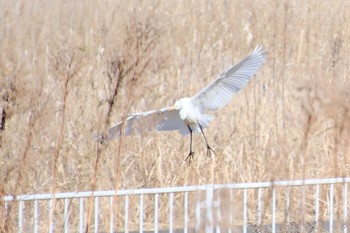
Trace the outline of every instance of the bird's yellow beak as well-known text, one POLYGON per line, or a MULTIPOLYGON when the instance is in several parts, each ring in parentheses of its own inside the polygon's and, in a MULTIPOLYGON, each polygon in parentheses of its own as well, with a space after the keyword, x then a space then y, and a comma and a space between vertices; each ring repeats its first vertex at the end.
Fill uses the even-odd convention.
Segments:
POLYGON ((176 110, 177 109, 175 105, 174 105, 170 107, 169 106, 169 110, 176 110))

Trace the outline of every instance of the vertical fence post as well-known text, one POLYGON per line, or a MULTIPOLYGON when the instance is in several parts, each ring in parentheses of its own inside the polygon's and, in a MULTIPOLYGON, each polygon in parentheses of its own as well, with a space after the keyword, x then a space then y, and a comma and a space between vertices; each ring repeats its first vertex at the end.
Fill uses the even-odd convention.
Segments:
POLYGON ((247 189, 244 189, 243 192, 243 232, 246 233, 247 233, 248 227, 247 213, 248 213, 247 207, 248 207, 247 193, 247 189))
POLYGON ((155 194, 154 207, 154 233, 158 233, 158 193, 155 194))
POLYGON ((215 201, 216 215, 217 219, 216 224, 216 233, 221 233, 221 222, 222 218, 221 209, 221 205, 220 196, 218 196, 216 202, 215 201))
MULTIPOLYGON (((53 228, 54 216, 53 218, 54 213, 52 211, 52 219, 50 216, 49 219, 50 219, 49 224, 50 224, 49 229, 49 233, 52 233, 53 232, 53 228)), ((49 212, 51 212, 53 207, 53 198, 54 197, 50 198, 49 203, 49 212)))
POLYGON ((173 199, 174 193, 170 193, 169 202, 169 233, 172 233, 173 231, 173 199))
POLYGON ((206 216, 205 227, 206 233, 212 233, 213 231, 213 202, 214 190, 214 186, 212 185, 207 185, 206 188, 206 216))
POLYGON ((66 198, 64 200, 64 210, 63 214, 64 222, 63 228, 65 229, 63 229, 64 233, 68 233, 68 214, 69 204, 69 200, 70 199, 66 198))
POLYGON ((257 212, 258 219, 257 224, 259 227, 259 229, 262 221, 262 188, 259 188, 258 191, 258 210, 257 208, 258 214, 257 212))
POLYGON ((187 233, 188 231, 188 192, 185 192, 184 203, 184 233, 187 233))
POLYGON ((69 203, 69 199, 65 198, 64 201, 64 233, 68 233, 68 215, 69 203))
POLYGON ((286 215, 286 228, 287 232, 289 232, 290 222, 290 186, 287 187, 286 200, 286 213, 285 211, 286 215))
POLYGON ((319 215, 319 185, 316 185, 315 198, 315 227, 316 231, 318 231, 318 227, 319 215))
POLYGON ((23 201, 19 201, 19 205, 18 220, 18 232, 22 233, 23 232, 22 228, 23 212, 23 201))
POLYGON ((79 232, 82 233, 83 233, 84 229, 84 202, 83 198, 80 198, 79 201, 79 232))
POLYGON ((128 224, 129 208, 129 197, 127 194, 125 197, 124 203, 125 201, 124 214, 124 231, 125 233, 129 232, 128 229, 128 224))
POLYGON ((140 201, 139 206, 140 204, 139 219, 139 232, 142 233, 143 231, 143 220, 144 208, 143 210, 144 206, 143 208, 144 200, 144 196, 142 193, 140 196, 140 201))
POLYGON ((197 197, 195 211, 195 219, 196 217, 195 224, 195 232, 199 232, 201 223, 201 214, 200 203, 200 199, 198 197, 197 195, 197 197))
POLYGON ((232 204, 234 199, 233 198, 233 190, 228 191, 230 192, 229 197, 230 202, 229 211, 229 227, 230 225, 228 233, 234 233, 232 232, 233 224, 233 211, 232 207, 233 208, 232 204))
POLYGON ((272 188, 272 233, 275 233, 276 231, 276 190, 274 185, 272 188))
POLYGON ((33 231, 34 233, 38 233, 38 200, 35 200, 34 203, 34 220, 33 218, 34 222, 34 227, 33 231))
POLYGON ((329 197, 329 232, 332 233, 333 233, 333 207, 334 209, 333 203, 334 189, 334 185, 332 184, 330 184, 329 197))
POLYGON ((109 209, 110 207, 110 222, 109 226, 110 230, 110 233, 113 233, 114 231, 114 216, 113 203, 114 197, 112 196, 110 196, 109 209))
POLYGON ((302 185, 301 190, 302 188, 302 201, 301 206, 300 221, 300 232, 304 232, 304 231, 303 227, 304 229, 305 219, 304 215, 305 207, 305 185, 302 185))
POLYGON ((95 197, 94 200, 94 232, 97 233, 98 233, 99 219, 98 220, 99 212, 99 197, 95 197))
POLYGON ((343 198, 343 203, 344 201, 343 206, 343 232, 346 233, 347 233, 347 211, 348 213, 347 207, 348 198, 347 200, 348 193, 347 195, 348 189, 347 191, 348 187, 348 184, 346 183, 344 183, 343 198))

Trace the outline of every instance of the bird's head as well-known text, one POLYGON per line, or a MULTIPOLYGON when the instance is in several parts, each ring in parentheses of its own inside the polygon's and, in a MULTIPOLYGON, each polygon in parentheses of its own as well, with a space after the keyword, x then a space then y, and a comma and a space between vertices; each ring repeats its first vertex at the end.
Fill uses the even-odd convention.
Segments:
POLYGON ((181 100, 177 100, 174 105, 173 108, 177 110, 179 110, 181 108, 182 104, 181 100))
POLYGON ((184 98, 177 100, 173 106, 171 108, 175 110, 179 110, 183 108, 184 102, 184 98))

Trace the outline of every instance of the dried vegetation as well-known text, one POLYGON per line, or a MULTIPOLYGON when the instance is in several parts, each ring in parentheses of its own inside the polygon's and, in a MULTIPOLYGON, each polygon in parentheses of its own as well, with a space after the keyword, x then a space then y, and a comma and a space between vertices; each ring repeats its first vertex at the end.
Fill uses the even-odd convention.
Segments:
MULTIPOLYGON (((350 118, 349 69, 350 38, 349 3, 345 1, 218 1, 214 2, 160 1, 73 1, 60 0, 39 2, 16 1, 0 1, 2 20, 0 30, 0 196, 52 192, 160 187, 216 183, 248 182, 310 178, 343 177, 349 176, 350 118), (225 108, 217 112, 217 117, 206 132, 218 155, 208 159, 201 136, 195 137, 195 162, 190 166, 184 162, 188 149, 188 140, 174 132, 164 133, 152 132, 126 138, 106 145, 92 142, 91 134, 103 131, 130 112, 154 109, 173 104, 177 98, 196 93, 226 68, 243 57, 257 44, 262 44, 268 53, 268 59, 251 83, 225 108)), ((2 231, 7 231, 12 222, 0 222, 2 231)), ((167 215, 165 206, 160 214, 167 215)), ((0 207, 4 211, 3 202, 0 207)))

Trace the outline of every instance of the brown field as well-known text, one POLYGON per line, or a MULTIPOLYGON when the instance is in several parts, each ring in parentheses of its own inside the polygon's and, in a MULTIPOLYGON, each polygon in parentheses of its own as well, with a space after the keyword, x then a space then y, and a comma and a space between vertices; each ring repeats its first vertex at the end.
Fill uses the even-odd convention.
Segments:
POLYGON ((161 187, 217 183, 251 182, 292 179, 338 177, 350 176, 350 86, 349 82, 350 60, 350 1, 252 1, 67 1, 0 1, 0 95, 0 195, 95 190, 128 189, 147 187, 161 187), (172 105, 178 98, 194 95, 229 66, 246 56, 257 45, 263 45, 268 54, 267 60, 255 77, 226 107, 218 111, 206 134, 217 155, 209 158, 201 135, 194 135, 195 161, 189 166, 185 161, 189 148, 189 137, 183 137, 176 132, 147 132, 104 145, 91 140, 94 133, 103 131, 129 113, 149 110, 172 105))

